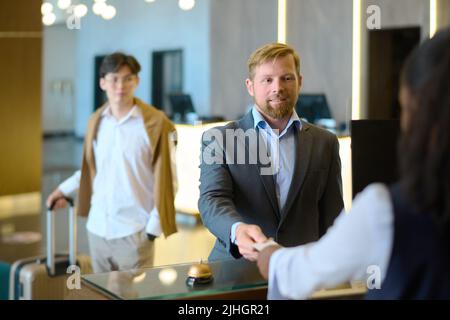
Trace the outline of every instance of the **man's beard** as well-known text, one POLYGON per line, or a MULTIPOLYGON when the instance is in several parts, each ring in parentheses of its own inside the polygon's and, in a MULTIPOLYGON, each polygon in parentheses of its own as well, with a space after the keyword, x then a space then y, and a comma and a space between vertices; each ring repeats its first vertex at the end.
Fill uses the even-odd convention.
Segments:
POLYGON ((289 116, 290 116, 294 108, 295 104, 293 104, 289 101, 286 101, 286 102, 282 104, 276 108, 271 107, 269 102, 266 102, 264 105, 260 106, 260 107, 264 113, 271 117, 271 118, 279 120, 284 119, 289 116))

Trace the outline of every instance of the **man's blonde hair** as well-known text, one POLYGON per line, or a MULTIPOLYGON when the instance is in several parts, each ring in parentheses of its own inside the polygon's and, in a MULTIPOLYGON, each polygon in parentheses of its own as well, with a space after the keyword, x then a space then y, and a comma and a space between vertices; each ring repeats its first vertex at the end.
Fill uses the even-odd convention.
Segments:
POLYGON ((260 65, 268 61, 275 60, 279 57, 284 57, 290 54, 293 56, 298 77, 300 77, 300 58, 296 51, 291 47, 285 44, 279 43, 269 43, 257 49, 250 57, 248 61, 248 66, 249 78, 253 80, 255 73, 255 68, 260 65))

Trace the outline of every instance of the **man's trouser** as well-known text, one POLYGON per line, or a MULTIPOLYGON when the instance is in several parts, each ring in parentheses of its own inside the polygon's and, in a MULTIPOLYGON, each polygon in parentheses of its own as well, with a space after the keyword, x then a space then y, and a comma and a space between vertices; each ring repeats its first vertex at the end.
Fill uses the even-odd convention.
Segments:
POLYGON ((154 258, 154 241, 148 239, 144 228, 144 230, 126 237, 108 240, 98 236, 88 231, 88 237, 90 253, 92 261, 93 272, 97 273, 121 270, 121 271, 148 267, 152 267, 154 258))

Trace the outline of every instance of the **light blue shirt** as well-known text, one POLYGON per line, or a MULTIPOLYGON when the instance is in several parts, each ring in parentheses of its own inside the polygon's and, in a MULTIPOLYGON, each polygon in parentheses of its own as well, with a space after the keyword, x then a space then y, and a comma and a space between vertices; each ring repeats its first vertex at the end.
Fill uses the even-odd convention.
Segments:
MULTIPOLYGON (((259 133, 266 145, 271 159, 272 165, 275 169, 274 179, 277 199, 280 211, 284 208, 294 173, 296 156, 295 137, 295 126, 298 131, 302 130, 302 125, 300 119, 294 110, 284 130, 278 134, 277 132, 273 130, 258 110, 253 105, 252 114, 254 121, 254 127, 259 133)), ((233 224, 231 232, 231 240, 236 244, 236 234, 235 236, 236 227, 242 222, 238 222, 233 224)))

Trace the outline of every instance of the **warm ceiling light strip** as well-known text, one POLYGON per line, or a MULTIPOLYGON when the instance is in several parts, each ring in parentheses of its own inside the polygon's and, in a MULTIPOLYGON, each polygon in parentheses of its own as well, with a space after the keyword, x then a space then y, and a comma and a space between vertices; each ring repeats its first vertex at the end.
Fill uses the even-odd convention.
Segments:
POLYGON ((286 33, 287 25, 286 27, 287 19, 286 14, 287 0, 278 0, 278 32, 277 41, 280 43, 286 43, 286 33))
POLYGON ((352 48, 352 120, 359 120, 361 116, 360 96, 361 92, 361 29, 361 0, 353 0, 353 25, 352 48))
POLYGON ((430 0, 430 39, 436 33, 437 29, 437 0, 430 0))

